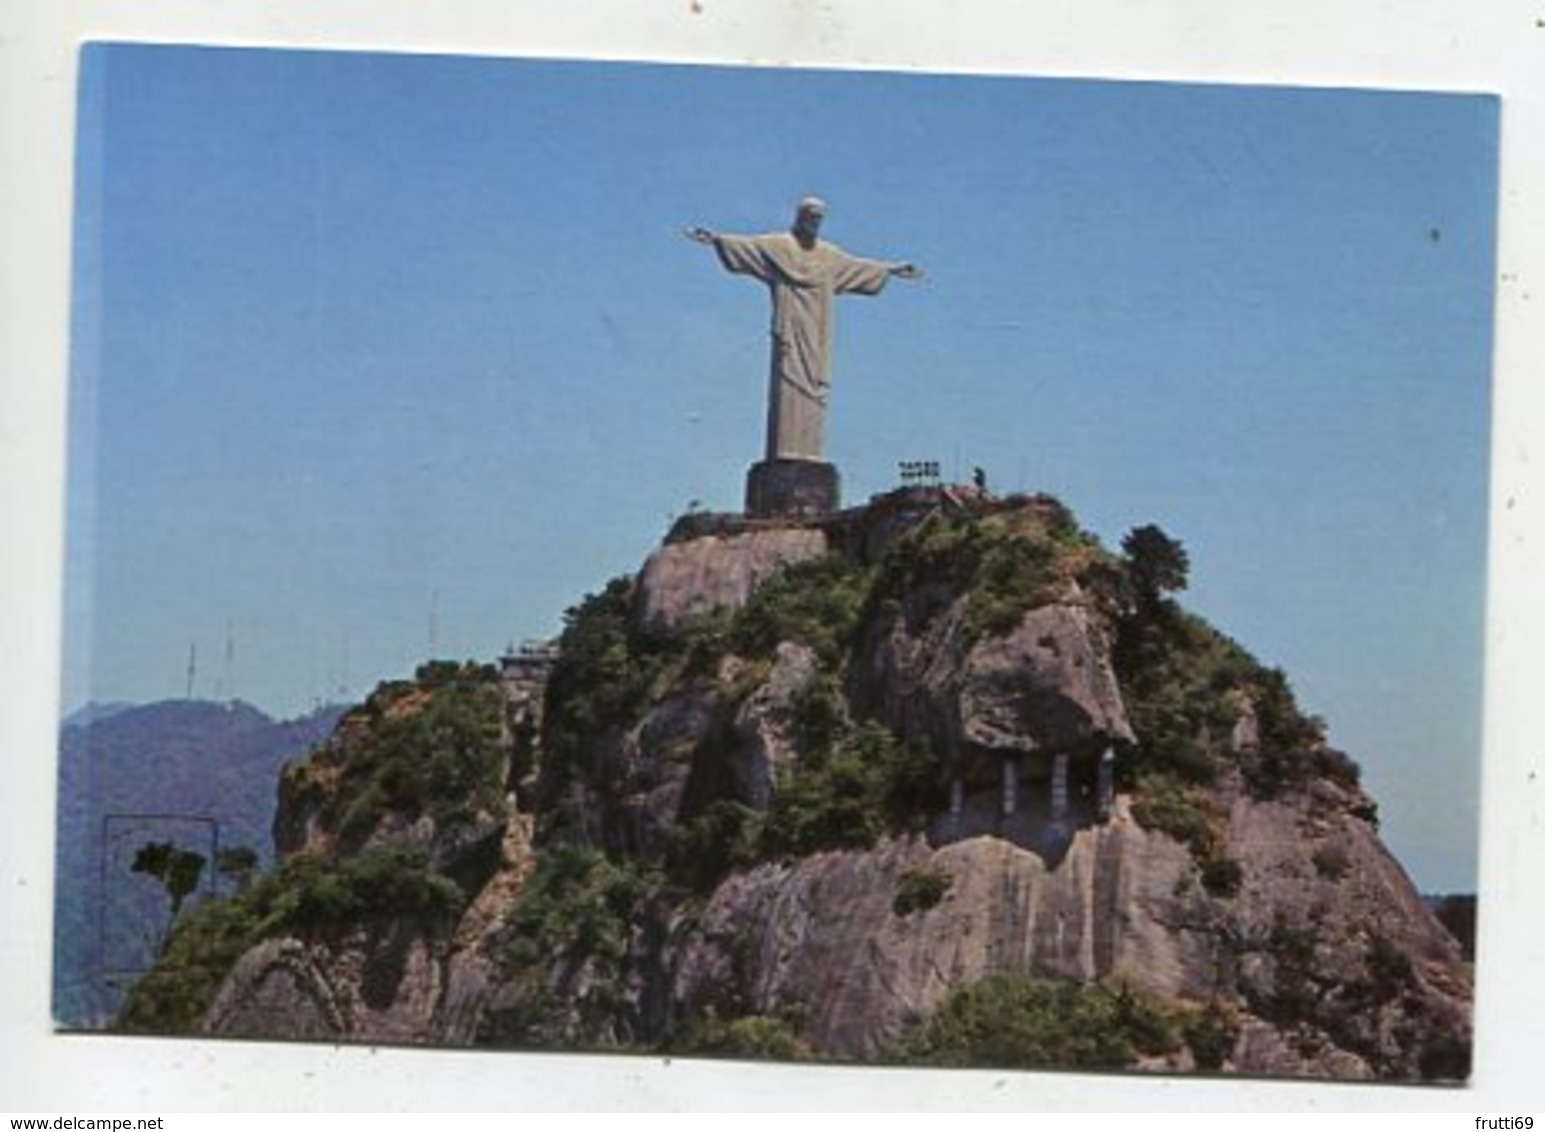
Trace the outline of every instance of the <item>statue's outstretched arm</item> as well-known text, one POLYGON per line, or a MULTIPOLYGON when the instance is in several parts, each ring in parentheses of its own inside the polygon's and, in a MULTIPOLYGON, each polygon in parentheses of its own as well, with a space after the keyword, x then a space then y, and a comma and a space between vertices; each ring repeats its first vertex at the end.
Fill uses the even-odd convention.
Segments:
POLYGON ((888 272, 895 277, 908 280, 921 280, 924 274, 920 268, 909 262, 892 265, 888 272))
POLYGON ((684 228, 684 235, 698 243, 709 244, 715 240, 716 234, 709 229, 699 226, 684 228))

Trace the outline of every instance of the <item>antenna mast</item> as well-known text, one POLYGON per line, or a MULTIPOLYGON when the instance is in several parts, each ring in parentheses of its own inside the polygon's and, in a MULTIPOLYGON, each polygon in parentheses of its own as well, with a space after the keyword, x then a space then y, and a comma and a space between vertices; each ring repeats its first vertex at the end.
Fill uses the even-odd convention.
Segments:
POLYGON ((222 698, 234 703, 237 698, 236 694, 235 673, 236 646, 233 625, 228 621, 223 662, 222 689, 222 698))
POLYGON ((428 659, 436 659, 438 652, 438 613, 439 591, 436 587, 432 591, 428 627, 428 659))

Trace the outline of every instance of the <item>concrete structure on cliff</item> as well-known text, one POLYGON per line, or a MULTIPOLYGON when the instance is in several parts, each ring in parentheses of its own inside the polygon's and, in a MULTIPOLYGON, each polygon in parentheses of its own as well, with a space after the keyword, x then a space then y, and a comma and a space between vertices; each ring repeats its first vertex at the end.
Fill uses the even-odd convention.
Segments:
POLYGON ((752 467, 747 477, 746 511, 754 516, 823 514, 838 508, 839 479, 836 467, 824 460, 826 421, 829 398, 835 297, 845 294, 877 295, 891 278, 916 279, 922 275, 913 264, 859 258, 818 237, 827 206, 813 196, 800 202, 791 231, 752 236, 725 235, 699 226, 687 230, 688 237, 713 247, 726 270, 753 277, 767 286, 772 301, 771 350, 765 459, 752 467))

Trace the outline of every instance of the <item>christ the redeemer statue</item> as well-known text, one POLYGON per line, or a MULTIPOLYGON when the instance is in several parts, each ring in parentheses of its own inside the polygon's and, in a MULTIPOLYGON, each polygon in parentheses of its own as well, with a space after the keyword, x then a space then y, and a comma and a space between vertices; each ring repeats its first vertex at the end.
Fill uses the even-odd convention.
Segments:
POLYGON ((766 449, 767 462, 800 461, 820 463, 824 458, 826 413, 829 397, 835 297, 842 294, 878 295, 890 277, 916 279, 922 274, 912 265, 858 258, 817 237, 827 208, 818 198, 807 198, 799 204, 792 231, 753 236, 725 235, 700 227, 687 229, 688 237, 714 247, 723 266, 733 273, 750 275, 767 285, 772 299, 772 349, 766 449))

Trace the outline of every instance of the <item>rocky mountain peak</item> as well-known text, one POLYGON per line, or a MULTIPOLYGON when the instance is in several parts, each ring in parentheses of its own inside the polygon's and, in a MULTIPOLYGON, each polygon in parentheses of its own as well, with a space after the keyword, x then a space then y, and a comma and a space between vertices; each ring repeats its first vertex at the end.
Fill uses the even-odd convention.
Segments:
POLYGON ((1295 704, 1288 680, 1177 604, 1187 565, 1182 547, 1156 528, 1142 528, 1112 553, 1048 496, 1001 499, 949 487, 905 490, 825 519, 782 522, 688 515, 634 577, 617 578, 570 610, 533 712, 534 685, 473 666, 430 666, 414 682, 382 687, 306 762, 286 769, 275 833, 287 863, 245 896, 183 925, 160 971, 137 990, 123 1024, 339 1038, 1068 1068, 1138 1068, 1387 1079, 1456 1079, 1468 1072, 1470 978, 1454 944, 1377 839, 1376 813, 1353 764, 1295 704), (203 962, 205 992, 172 1010, 162 996, 179 963, 203 962))

